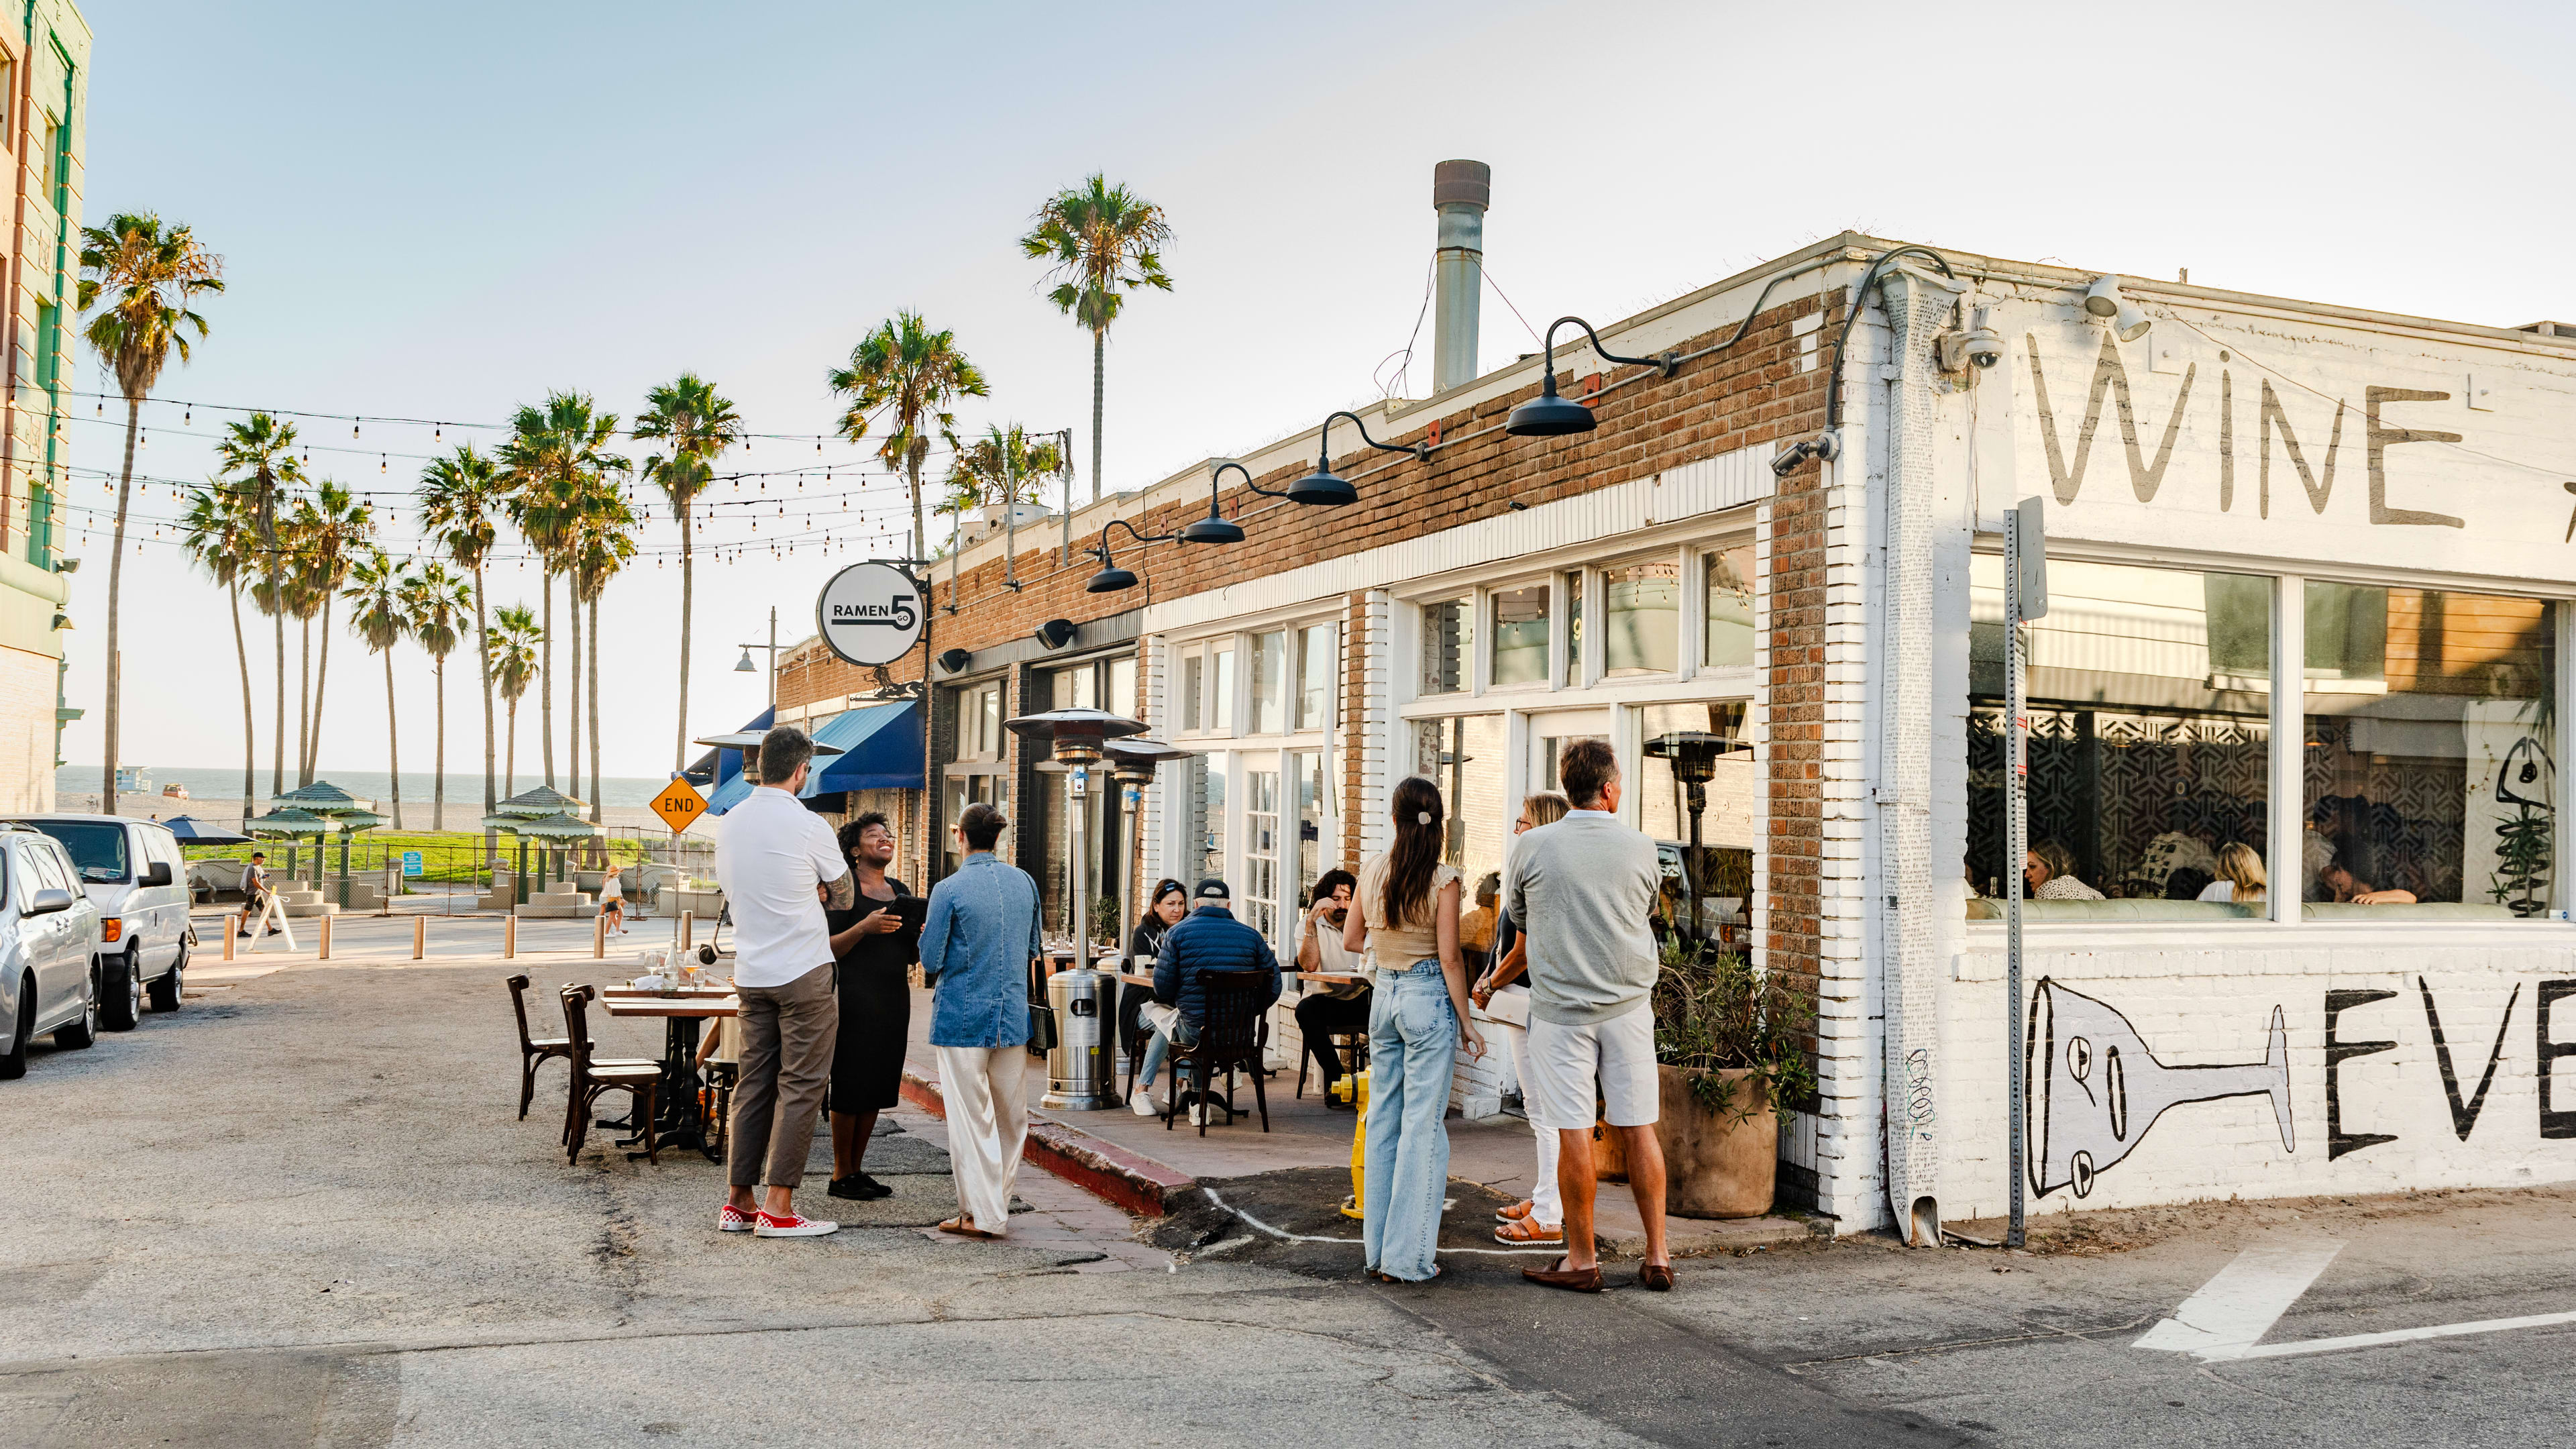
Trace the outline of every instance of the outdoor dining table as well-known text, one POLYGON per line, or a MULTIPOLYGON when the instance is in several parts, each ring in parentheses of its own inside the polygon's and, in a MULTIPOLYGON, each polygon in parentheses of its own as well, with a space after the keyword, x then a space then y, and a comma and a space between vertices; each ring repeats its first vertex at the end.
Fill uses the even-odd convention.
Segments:
POLYGON ((695 1066, 702 1022, 710 1018, 739 1016, 740 998, 728 987, 701 987, 664 993, 614 987, 601 992, 600 1003, 609 1016, 666 1019, 666 1041, 656 1126, 657 1135, 669 1146, 696 1149, 714 1161, 718 1152, 710 1141, 700 1107, 701 1080, 695 1066))

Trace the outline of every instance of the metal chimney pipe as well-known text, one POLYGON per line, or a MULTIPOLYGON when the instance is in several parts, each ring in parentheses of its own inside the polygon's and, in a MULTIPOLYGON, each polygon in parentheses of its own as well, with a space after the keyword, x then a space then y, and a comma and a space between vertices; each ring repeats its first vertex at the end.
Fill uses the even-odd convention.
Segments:
POLYGON ((1435 164, 1433 201, 1439 218, 1435 262, 1434 392, 1439 392, 1472 381, 1478 373, 1478 331, 1482 278, 1483 220, 1490 203, 1490 166, 1479 161, 1453 160, 1435 164))

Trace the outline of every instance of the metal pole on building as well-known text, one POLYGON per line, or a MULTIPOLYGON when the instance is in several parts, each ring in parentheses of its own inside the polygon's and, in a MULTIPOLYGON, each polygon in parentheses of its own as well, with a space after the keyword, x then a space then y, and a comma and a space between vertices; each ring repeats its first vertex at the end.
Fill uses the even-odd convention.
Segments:
POLYGON ((1006 541, 1006 570, 1003 587, 1016 591, 1020 586, 1015 577, 1016 547, 1016 476, 1010 438, 1006 433, 1001 451, 1005 477, 1004 502, 1006 541))
MULTIPOLYGON (((1059 468, 1063 496, 1062 547, 1060 566, 1070 567, 1074 478, 1070 452, 1071 446, 1072 430, 1068 428, 1057 432, 1059 468)), ((1099 480, 1095 476, 1093 501, 1097 503, 1099 495, 1099 480)))
POLYGON ((2027 711, 2022 623, 2046 614, 2045 546, 2041 499, 2033 496, 2014 508, 2005 518, 2005 663, 2006 691, 2005 856, 2007 937, 2009 1164, 2009 1214, 2005 1242, 2008 1247, 2021 1248, 2026 1242, 2025 1177, 2028 1127, 2026 1029, 2023 984, 2023 906, 2028 845, 2027 810, 2027 711))
POLYGON ((768 702, 774 723, 777 700, 777 613, 774 604, 769 610, 768 672, 769 676, 768 702))

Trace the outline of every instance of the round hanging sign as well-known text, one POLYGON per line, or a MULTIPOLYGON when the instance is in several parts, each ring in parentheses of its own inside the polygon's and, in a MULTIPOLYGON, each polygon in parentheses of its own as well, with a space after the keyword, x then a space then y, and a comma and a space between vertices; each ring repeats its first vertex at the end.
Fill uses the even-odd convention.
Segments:
POLYGON ((824 586, 817 603, 817 631, 832 653, 849 662, 867 667, 895 662, 920 642, 925 620, 921 594, 915 581, 894 565, 869 561, 842 569, 824 586))

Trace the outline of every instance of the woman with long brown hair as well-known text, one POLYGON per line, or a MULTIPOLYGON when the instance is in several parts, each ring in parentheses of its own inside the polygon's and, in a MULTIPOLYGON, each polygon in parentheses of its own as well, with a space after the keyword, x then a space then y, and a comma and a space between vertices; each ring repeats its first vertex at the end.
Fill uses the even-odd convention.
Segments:
POLYGON ((1394 845, 1364 865, 1345 931, 1345 946, 1356 953, 1366 944, 1376 967, 1370 1031, 1371 1086, 1365 1149, 1363 1235, 1368 1271, 1384 1281, 1425 1281, 1439 1274, 1435 1259, 1450 1154, 1444 1119, 1457 1050, 1481 1057, 1485 1043, 1469 1018, 1466 973, 1458 941, 1461 871, 1442 860, 1444 807, 1435 783, 1417 775, 1398 782, 1392 798, 1394 845))

